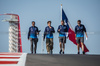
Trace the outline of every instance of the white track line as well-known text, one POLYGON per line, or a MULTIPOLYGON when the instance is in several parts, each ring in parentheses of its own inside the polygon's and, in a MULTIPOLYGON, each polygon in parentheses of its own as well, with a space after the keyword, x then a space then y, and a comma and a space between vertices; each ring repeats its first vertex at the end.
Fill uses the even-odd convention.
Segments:
POLYGON ((0 59, 0 61, 20 61, 20 59, 0 59))
POLYGON ((20 56, 9 55, 7 56, 8 55, 3 56, 5 55, 0 55, 0 57, 22 57, 20 56))

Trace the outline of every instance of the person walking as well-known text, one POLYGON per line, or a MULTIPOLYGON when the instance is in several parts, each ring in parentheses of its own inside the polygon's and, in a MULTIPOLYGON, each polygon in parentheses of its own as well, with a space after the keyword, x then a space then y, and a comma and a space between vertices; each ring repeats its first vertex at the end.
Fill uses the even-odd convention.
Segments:
POLYGON ((47 24, 49 26, 45 27, 44 35, 43 40, 44 42, 45 38, 46 35, 46 45, 47 53, 50 54, 51 53, 52 55, 53 51, 53 33, 55 33, 54 27, 52 26, 51 25, 51 21, 48 21, 47 24))
POLYGON ((78 25, 75 26, 75 37, 77 44, 78 53, 76 54, 80 54, 80 49, 79 51, 80 47, 80 43, 82 47, 83 54, 85 54, 84 49, 84 31, 86 35, 86 39, 88 37, 87 34, 85 26, 82 24, 81 25, 81 20, 78 20, 77 23, 78 25))
POLYGON ((64 25, 64 21, 62 19, 61 24, 60 26, 59 24, 57 31, 59 34, 59 38, 60 50, 59 54, 64 54, 65 45, 66 41, 66 34, 68 31, 67 32, 67 27, 68 26, 64 25))
POLYGON ((34 44, 34 52, 36 55, 37 44, 38 40, 37 35, 39 35, 40 30, 39 32, 38 27, 35 26, 35 21, 32 21, 32 25, 33 26, 29 27, 28 37, 28 41, 29 39, 31 43, 31 52, 33 55, 33 42, 34 44))

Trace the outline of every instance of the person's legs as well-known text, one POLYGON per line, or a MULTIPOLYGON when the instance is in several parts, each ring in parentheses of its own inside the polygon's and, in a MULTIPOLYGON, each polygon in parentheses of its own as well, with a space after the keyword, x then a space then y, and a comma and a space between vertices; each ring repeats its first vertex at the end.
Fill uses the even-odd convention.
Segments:
POLYGON ((77 43, 77 46, 78 54, 80 54, 80 44, 77 43))
POLYGON ((77 47, 78 53, 76 54, 80 54, 80 37, 77 37, 76 41, 77 43, 77 47))
POLYGON ((37 43, 34 43, 34 51, 36 55, 37 43))
POLYGON ((63 40, 62 42, 62 37, 59 37, 59 40, 60 50, 59 54, 61 54, 62 50, 62 46, 63 40))
POLYGON ((65 43, 63 43, 63 55, 64 53, 65 47, 65 43))
POLYGON ((50 38, 50 47, 51 55, 53 51, 52 52, 53 48, 53 38, 50 38))
POLYGON ((50 39, 46 38, 46 47, 48 55, 50 52, 50 46, 49 48, 50 39))
POLYGON ((64 55, 65 45, 66 41, 66 37, 63 37, 63 53, 64 55))
POLYGON ((84 51, 84 43, 82 42, 81 41, 82 51, 84 51))
POLYGON ((59 54, 61 54, 62 50, 62 43, 60 41, 59 46, 60 44, 60 50, 59 54))
POLYGON ((34 40, 34 53, 36 54, 37 45, 38 39, 36 37, 34 40))
POLYGON ((32 55, 33 53, 33 38, 30 38, 31 46, 31 48, 30 48, 32 55))
POLYGON ((62 50, 62 43, 60 41, 59 46, 60 44, 60 50, 62 50))
POLYGON ((84 37, 80 37, 82 38, 80 39, 82 48, 83 54, 85 54, 84 49, 84 37))

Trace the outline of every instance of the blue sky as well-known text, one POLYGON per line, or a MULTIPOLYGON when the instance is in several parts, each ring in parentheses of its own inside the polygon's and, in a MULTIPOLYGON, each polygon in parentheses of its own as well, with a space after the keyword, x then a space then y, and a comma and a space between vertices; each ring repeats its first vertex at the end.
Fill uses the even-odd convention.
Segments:
MULTIPOLYGON (((20 17, 21 33, 22 39, 23 52, 28 53, 30 53, 30 41, 27 40, 27 34, 28 30, 31 25, 31 22, 34 21, 36 22, 36 26, 38 26, 38 27, 41 31, 40 35, 38 36, 39 40, 37 49, 37 53, 41 53, 42 35, 43 32, 45 27, 47 26, 47 21, 51 20, 52 22, 52 27, 53 25, 56 31, 57 31, 58 25, 60 25, 61 17, 61 4, 63 4, 63 8, 73 28, 74 29, 77 24, 77 20, 80 19, 87 29, 88 33, 88 38, 87 42, 85 39, 85 43, 89 50, 91 51, 86 54, 100 54, 100 44, 99 40, 100 36, 100 31, 99 27, 100 23, 100 0, 0 0, 0 14, 9 13, 11 13, 18 14, 20 17)), ((2 17, 0 16, 0 48, 0 52, 9 52, 8 47, 9 49, 9 38, 8 40, 9 35, 8 31, 9 27, 9 23, 5 22, 2 22, 1 20, 2 17)), ((65 52, 67 54, 76 54, 77 52, 77 46, 75 45, 67 39, 66 47, 65 52)), ((54 48, 53 52, 56 54, 60 53, 59 52, 59 44, 58 33, 56 32, 54 35, 54 48)), ((44 42, 44 52, 42 53, 46 53, 46 47, 44 42)))

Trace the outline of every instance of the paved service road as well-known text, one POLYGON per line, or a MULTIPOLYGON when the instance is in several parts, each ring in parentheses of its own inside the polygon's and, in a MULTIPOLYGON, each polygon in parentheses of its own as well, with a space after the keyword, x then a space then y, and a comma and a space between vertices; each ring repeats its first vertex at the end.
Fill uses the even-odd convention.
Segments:
POLYGON ((100 66, 100 55, 73 55, 67 54, 63 55, 55 54, 51 55, 43 54, 29 54, 27 55, 26 64, 24 65, 29 66, 100 66))

